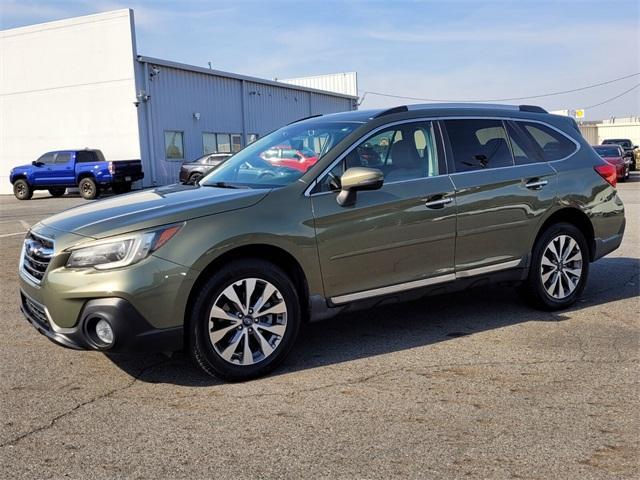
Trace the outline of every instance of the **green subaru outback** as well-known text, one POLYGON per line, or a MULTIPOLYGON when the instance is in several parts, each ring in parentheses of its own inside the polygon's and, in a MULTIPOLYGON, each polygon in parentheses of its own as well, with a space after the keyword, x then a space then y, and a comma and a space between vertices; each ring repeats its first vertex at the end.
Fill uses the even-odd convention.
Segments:
POLYGON ((619 247, 625 227, 624 207, 615 190, 616 168, 602 160, 581 136, 574 121, 531 106, 423 105, 325 115, 297 121, 251 144, 193 186, 173 185, 108 199, 65 211, 36 224, 26 236, 20 261, 21 309, 30 323, 53 342, 74 349, 127 352, 187 350, 206 373, 231 380, 249 379, 271 371, 287 356, 303 323, 358 308, 370 308, 380 303, 463 289, 495 282, 511 283, 535 306, 551 310, 569 307, 584 290, 590 263, 619 247), (304 168, 270 162, 264 153, 275 147, 316 152, 316 159, 304 168))

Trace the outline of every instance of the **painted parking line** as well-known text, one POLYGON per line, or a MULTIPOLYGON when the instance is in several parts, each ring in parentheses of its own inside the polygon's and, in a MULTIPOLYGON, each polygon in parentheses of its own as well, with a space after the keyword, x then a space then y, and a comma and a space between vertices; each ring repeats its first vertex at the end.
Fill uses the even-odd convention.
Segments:
POLYGON ((29 223, 23 220, 20 220, 19 222, 22 226, 24 228, 27 230, 29 230, 31 226, 29 223))
POLYGON ((19 232, 3 234, 0 234, 0 238, 9 237, 11 236, 24 235, 28 232, 24 231, 23 232, 19 232))

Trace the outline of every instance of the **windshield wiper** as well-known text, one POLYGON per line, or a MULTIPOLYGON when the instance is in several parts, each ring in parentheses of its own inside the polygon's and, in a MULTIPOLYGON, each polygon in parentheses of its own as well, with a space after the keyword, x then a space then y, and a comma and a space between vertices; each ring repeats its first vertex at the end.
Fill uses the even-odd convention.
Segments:
POLYGON ((223 188, 236 189, 245 188, 239 186, 227 183, 222 181, 217 181, 219 182, 207 183, 203 185, 212 187, 223 188))

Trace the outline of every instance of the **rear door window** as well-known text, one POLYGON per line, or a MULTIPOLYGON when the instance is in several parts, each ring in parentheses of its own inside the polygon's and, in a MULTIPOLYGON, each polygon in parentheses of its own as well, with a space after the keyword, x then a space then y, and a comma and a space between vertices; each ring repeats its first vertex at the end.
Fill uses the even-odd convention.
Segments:
POLYGON ((444 122, 454 160, 456 172, 463 172, 513 166, 514 164, 510 149, 506 132, 502 121, 489 119, 465 119, 461 120, 445 120, 444 122))
POLYGON ((71 153, 67 152, 62 152, 64 153, 57 153, 55 156, 55 163, 58 164, 65 164, 69 162, 71 158, 71 153))
POLYGON ((573 154, 577 149, 577 145, 567 137, 556 130, 542 124, 531 122, 518 121, 517 123, 521 129, 537 147, 541 149, 543 159, 546 161, 552 161, 565 158, 573 154))

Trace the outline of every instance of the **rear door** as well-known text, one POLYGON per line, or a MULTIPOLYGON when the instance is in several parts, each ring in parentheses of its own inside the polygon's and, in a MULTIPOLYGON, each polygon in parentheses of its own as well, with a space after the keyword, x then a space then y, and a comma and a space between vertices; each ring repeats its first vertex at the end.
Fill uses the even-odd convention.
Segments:
POLYGON ((351 149, 317 184, 311 195, 318 249, 326 296, 337 304, 428 285, 453 279, 455 236, 455 202, 453 185, 447 171, 437 123, 413 121, 381 128, 351 149), (354 206, 342 207, 336 201, 339 179, 346 169, 358 166, 380 168, 385 175, 384 184, 380 190, 359 192, 354 206))
POLYGON ((53 166, 50 169, 50 184, 55 185, 63 185, 72 186, 74 183, 75 170, 74 172, 74 152, 59 152, 55 154, 53 166))
POLYGON ((455 259, 456 277, 463 277, 516 267, 524 264, 540 219, 553 204, 556 192, 556 171, 528 144, 529 140, 513 122, 496 119, 469 119, 443 120, 448 152, 453 159, 455 171, 451 176, 455 186, 457 205, 457 233, 455 259))

